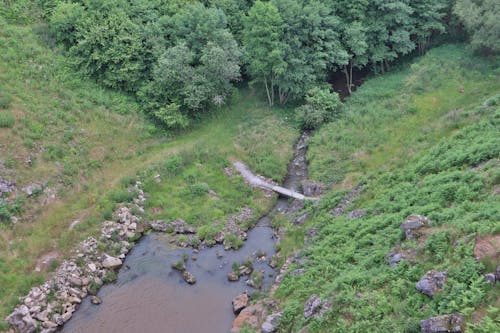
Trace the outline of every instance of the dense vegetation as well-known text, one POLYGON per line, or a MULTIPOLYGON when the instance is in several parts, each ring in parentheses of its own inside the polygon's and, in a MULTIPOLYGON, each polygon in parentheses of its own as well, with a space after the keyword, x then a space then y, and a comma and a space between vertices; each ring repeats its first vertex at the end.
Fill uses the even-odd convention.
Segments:
POLYGON ((368 81, 347 101, 345 111, 338 120, 322 128, 313 138, 310 149, 311 173, 314 178, 335 183, 334 189, 323 198, 318 207, 307 208, 314 217, 303 227, 290 227, 283 249, 302 249, 306 229, 315 228, 318 233, 299 254, 302 263, 290 269, 304 268, 304 275, 287 275, 277 296, 285 304, 281 332, 297 331, 306 325, 309 332, 420 332, 419 320, 440 314, 459 312, 467 317, 468 332, 494 332, 499 330, 499 287, 488 284, 482 274, 494 271, 498 263, 498 257, 486 257, 477 262, 473 254, 475 243, 500 232, 500 200, 498 194, 500 167, 500 106, 500 87, 498 62, 492 63, 473 56, 458 46, 446 46, 433 50, 409 68, 368 81), (448 276, 444 291, 431 298, 415 290, 415 283, 430 269, 448 271, 448 276), (399 227, 411 213, 428 216, 432 226, 421 239, 407 241, 399 227), (314 293, 334 305, 322 318, 306 320, 303 315, 305 302, 314 293), (360 198, 351 204, 343 215, 336 218, 329 213, 343 198, 345 193, 357 184, 367 184, 360 198), (386 257, 393 247, 414 252, 414 257, 391 268, 386 257), (355 209, 364 209, 366 213, 361 219, 349 219, 346 214, 355 209))
POLYGON ((248 206, 258 215, 268 209, 272 200, 222 172, 235 158, 245 161, 255 172, 281 182, 299 129, 320 129, 310 141, 310 177, 332 186, 318 205, 305 207, 312 218, 302 226, 290 225, 280 247, 284 255, 298 251, 305 274, 286 276, 276 298, 285 311, 280 330, 288 333, 308 326, 309 332, 341 331, 366 332, 419 332, 418 321, 441 313, 459 312, 466 316, 469 332, 499 332, 499 289, 485 283, 482 274, 494 270, 497 258, 473 259, 474 241, 500 233, 499 74, 498 62, 500 5, 495 0, 354 0, 272 0, 268 1, 210 0, 0 0, 0 177, 15 180, 18 187, 43 182, 43 189, 0 204, 0 318, 4 318, 29 288, 44 280, 50 269, 37 273, 32 271, 40 255, 55 250, 61 260, 78 241, 94 233, 119 202, 131 199, 126 187, 139 176, 149 196, 146 213, 150 218, 184 219, 208 239, 224 227, 224 220, 248 206), (445 290, 431 299, 415 291, 415 282, 431 268, 449 272, 445 290), (404 241, 399 226, 410 213, 428 215, 433 225, 421 241, 404 241), (345 193, 360 183, 366 185, 363 193, 348 209, 365 209, 363 218, 334 217, 328 212, 341 201, 345 193), (334 305, 322 318, 307 320, 302 315, 305 301, 314 292, 334 305), (417 257, 390 268, 385 257, 392 247, 415 251, 417 257), (335 73, 344 75, 349 96, 344 103, 326 80, 335 73), (353 76, 356 69, 372 73, 363 86, 354 93, 353 76), (468 33, 470 43, 429 48, 446 39, 464 39, 462 29, 468 33), (305 233, 316 228, 317 236, 304 245, 305 233), (190 127, 190 132, 174 131, 190 127))
MULTIPOLYGON (((93 78, 107 87, 121 90, 136 96, 143 110, 166 127, 186 128, 192 119, 225 103, 234 90, 234 84, 244 76, 252 83, 265 88, 269 105, 301 101, 308 91, 325 83, 329 73, 341 70, 345 74, 348 92, 353 88, 353 69, 367 68, 383 73, 399 58, 417 49, 422 52, 428 47, 432 36, 446 31, 445 17, 451 9, 447 0, 400 1, 320 1, 298 0, 249 1, 229 0, 191 1, 57 0, 41 0, 44 14, 55 42, 66 50, 74 65, 83 74, 93 78)), ((471 31, 483 35, 483 25, 492 31, 483 46, 492 44, 496 32, 489 19, 483 24, 480 14, 473 22, 464 19, 471 31)), ((463 7, 457 6, 457 13, 463 12, 463 7)))

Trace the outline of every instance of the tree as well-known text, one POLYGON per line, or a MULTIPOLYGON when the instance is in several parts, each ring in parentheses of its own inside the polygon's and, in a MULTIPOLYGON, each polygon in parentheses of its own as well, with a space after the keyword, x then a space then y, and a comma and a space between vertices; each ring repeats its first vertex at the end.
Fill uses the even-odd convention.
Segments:
POLYGON ((242 54, 240 48, 227 28, 224 13, 217 8, 207 8, 198 3, 189 6, 177 14, 173 16, 168 24, 172 44, 162 53, 153 69, 151 80, 141 89, 140 98, 153 115, 169 127, 185 127, 187 117, 219 105, 223 104, 233 88, 232 83, 240 79, 240 61, 242 54))
POLYGON ((80 4, 76 3, 59 2, 54 8, 51 7, 52 11, 49 20, 49 30, 55 38, 57 42, 63 43, 68 48, 76 43, 78 28, 86 15, 84 7, 80 4))
POLYGON ((340 28, 340 20, 333 12, 331 8, 318 1, 304 2, 300 0, 274 0, 273 4, 277 7, 284 22, 283 45, 283 59, 286 64, 286 69, 277 76, 277 81, 280 104, 284 104, 290 99, 295 100, 303 98, 306 92, 321 82, 325 82, 327 71, 335 64, 347 61, 348 55, 341 45, 339 32, 340 28))
POLYGON ((89 12, 81 22, 75 35, 77 41, 69 50, 75 64, 84 74, 96 78, 108 87, 134 92, 139 87, 139 83, 145 78, 145 73, 143 38, 139 26, 132 21, 124 10, 119 8, 115 8, 103 13, 95 11, 89 12))
POLYGON ((463 23, 470 35, 470 41, 472 46, 475 50, 496 53, 500 53, 500 3, 496 0, 457 0, 453 10, 454 14, 458 16, 463 23))
POLYGON ((284 25, 283 21, 279 14, 278 9, 271 3, 257 1, 250 10, 248 15, 244 20, 243 40, 248 64, 248 71, 253 78, 253 82, 260 82, 264 84, 266 91, 269 105, 273 107, 275 98, 275 85, 277 76, 284 72, 286 68, 286 64, 283 59, 283 53, 284 45, 282 41, 284 25))
POLYGON ((412 34, 418 46, 418 49, 421 55, 426 50, 430 41, 430 38, 434 32, 438 32, 443 33, 445 30, 445 26, 442 19, 445 14, 444 10, 447 6, 448 0, 412 0, 409 5, 413 8, 413 22, 414 22, 412 34))

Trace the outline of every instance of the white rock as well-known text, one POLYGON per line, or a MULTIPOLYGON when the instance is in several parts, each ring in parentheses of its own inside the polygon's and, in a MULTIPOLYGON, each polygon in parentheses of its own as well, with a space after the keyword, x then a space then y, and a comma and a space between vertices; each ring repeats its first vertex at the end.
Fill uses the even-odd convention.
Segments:
POLYGON ((113 257, 106 254, 105 253, 105 257, 102 263, 103 267, 108 268, 114 268, 118 267, 122 265, 122 260, 121 260, 118 258, 113 257))

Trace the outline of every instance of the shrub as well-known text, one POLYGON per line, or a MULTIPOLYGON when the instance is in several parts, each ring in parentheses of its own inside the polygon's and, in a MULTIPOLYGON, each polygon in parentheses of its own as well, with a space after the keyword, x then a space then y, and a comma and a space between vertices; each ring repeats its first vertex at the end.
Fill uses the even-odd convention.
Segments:
POLYGON ((2 93, 0 93, 0 109, 8 109, 10 106, 12 102, 12 97, 9 95, 2 93))
POLYGON ((296 120, 303 129, 313 129, 318 127, 324 123, 332 120, 335 115, 340 111, 342 103, 338 94, 329 88, 321 88, 317 87, 308 91, 306 98, 306 104, 297 108, 295 111, 296 120))

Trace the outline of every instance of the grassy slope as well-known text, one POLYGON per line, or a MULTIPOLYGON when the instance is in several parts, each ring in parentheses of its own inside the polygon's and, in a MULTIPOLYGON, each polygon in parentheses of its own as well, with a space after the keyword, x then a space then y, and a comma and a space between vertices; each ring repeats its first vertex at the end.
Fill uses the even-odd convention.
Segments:
MULTIPOLYGON (((162 212, 155 211, 160 218, 183 218, 193 225, 206 226, 204 231, 213 232, 227 216, 247 205, 261 212, 272 203, 259 191, 252 191, 245 187, 240 178, 229 179, 223 172, 223 167, 229 165, 232 159, 241 159, 253 167, 256 171, 279 180, 285 175, 287 162, 292 156, 292 145, 298 133, 246 91, 234 98, 232 104, 186 133, 167 138, 155 133, 150 124, 138 115, 135 102, 126 96, 104 90, 91 82, 83 81, 66 65, 64 57, 44 45, 44 27, 36 22, 16 24, 7 22, 0 16, 0 93, 10 101, 0 113, 16 118, 13 126, 0 127, 0 155, 5 167, 0 170, 0 176, 15 180, 19 187, 34 181, 48 181, 47 187, 57 189, 57 200, 48 204, 41 204, 45 195, 26 199, 21 212, 13 211, 22 220, 14 225, 0 223, 0 316, 3 319, 17 302, 17 297, 25 294, 30 287, 44 280, 47 272, 34 273, 33 269, 37 259, 43 254, 56 249, 63 257, 79 240, 96 233, 97 227, 112 210, 115 202, 128 198, 123 189, 129 179, 137 174, 141 176, 151 197, 149 207, 162 208, 162 212), (221 200, 212 200, 205 191, 205 185, 216 191, 221 200), (37 157, 31 168, 25 162, 29 155, 37 157), (159 184, 153 181, 153 176, 160 172, 163 181, 159 184), (67 227, 76 219, 81 221, 72 231, 67 227), (172 161, 181 161, 179 169, 171 170, 172 161)), ((0 320, 0 329, 6 324, 0 320)))
POLYGON ((308 207, 314 217, 302 229, 291 228, 283 247, 288 250, 302 247, 304 230, 314 225, 320 233, 302 253, 306 259, 304 276, 286 276, 278 294, 285 307, 281 332, 298 331, 300 327, 308 326, 310 332, 420 332, 419 321, 431 316, 458 311, 465 315, 468 322, 480 322, 477 327, 468 326, 470 331, 491 332, 499 329, 500 285, 492 287, 485 283, 482 274, 493 271, 499 258, 487 258, 478 264, 473 258, 474 238, 500 233, 500 199, 497 193, 500 180, 500 85, 498 63, 484 61, 464 51, 462 46, 449 45, 432 50, 409 68, 369 80, 347 102, 346 111, 340 119, 322 128, 313 138, 310 149, 311 173, 314 178, 335 183, 333 190, 326 195, 317 208, 308 207), (368 187, 347 211, 357 208, 366 209, 366 216, 360 219, 334 218, 328 212, 342 199, 344 190, 364 181, 368 187), (416 291, 415 284, 426 271, 432 269, 448 271, 448 280, 444 291, 432 299, 416 291), (411 213, 428 215, 434 227, 419 241, 405 241, 399 226, 411 213), (333 303, 332 311, 320 319, 306 321, 302 314, 305 302, 313 292, 333 303), (394 246, 417 251, 415 264, 405 262, 392 269, 384 258, 394 246), (483 102, 493 96, 488 107, 483 107, 483 102))

